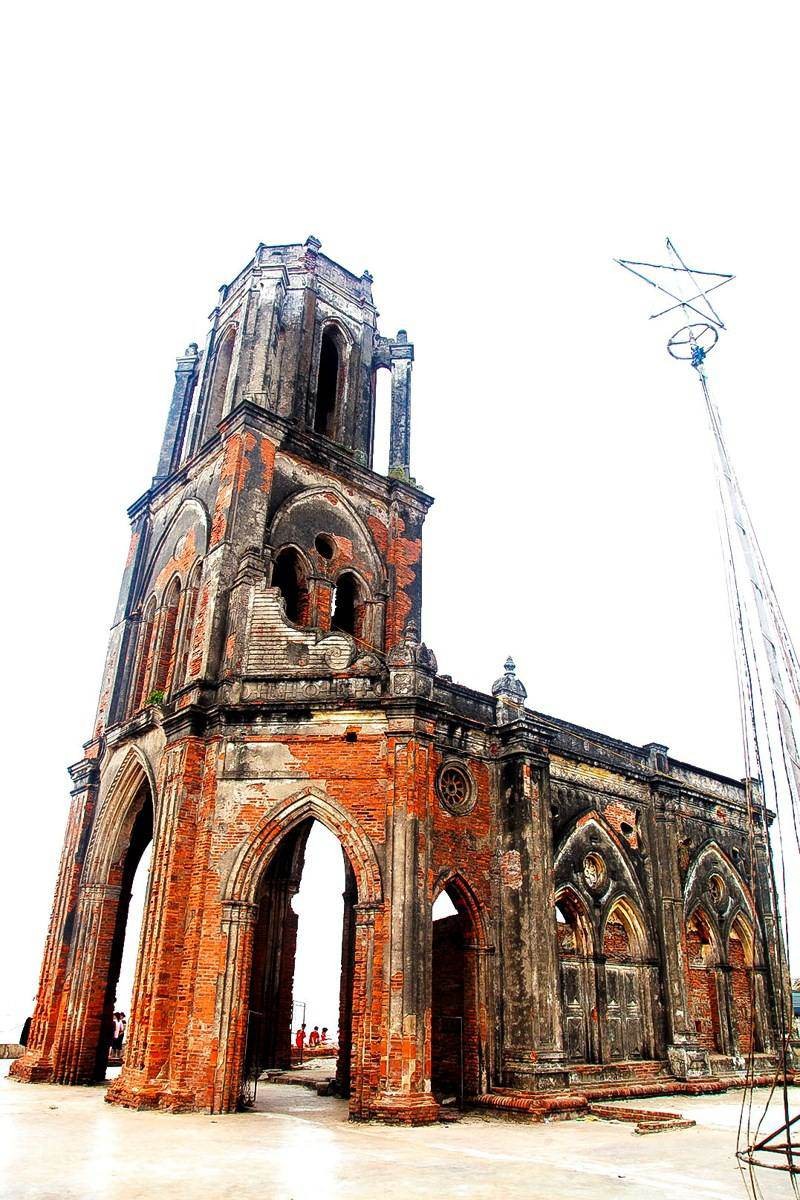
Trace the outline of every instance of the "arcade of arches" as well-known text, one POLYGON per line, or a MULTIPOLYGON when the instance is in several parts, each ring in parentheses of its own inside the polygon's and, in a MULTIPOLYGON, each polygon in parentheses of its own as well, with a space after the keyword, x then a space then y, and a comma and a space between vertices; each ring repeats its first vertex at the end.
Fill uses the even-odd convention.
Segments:
POLYGON ((432 498, 413 480, 410 458, 410 402, 414 347, 405 331, 381 334, 369 274, 349 272, 310 238, 300 245, 259 246, 251 262, 219 294, 205 353, 193 342, 179 358, 156 476, 130 510, 131 540, 90 739, 72 768, 69 810, 29 1045, 12 1070, 21 1081, 93 1082, 104 1077, 133 875, 148 842, 151 858, 122 1070, 108 1090, 109 1101, 134 1107, 231 1112, 242 1102, 248 1078, 288 1063, 298 925, 293 906, 314 821, 326 827, 341 846, 344 880, 337 1084, 355 1117, 416 1124, 436 1120, 442 1100, 559 1094, 592 1081, 621 1087, 642 1076, 675 1084, 732 1078, 749 1055, 756 1071, 775 1067, 788 981, 770 880, 769 816, 751 801, 758 788, 673 759, 662 744, 637 746, 534 710, 511 658, 485 692, 454 683, 421 637, 423 529, 432 498), (375 471, 377 375, 388 381, 388 472, 375 471))

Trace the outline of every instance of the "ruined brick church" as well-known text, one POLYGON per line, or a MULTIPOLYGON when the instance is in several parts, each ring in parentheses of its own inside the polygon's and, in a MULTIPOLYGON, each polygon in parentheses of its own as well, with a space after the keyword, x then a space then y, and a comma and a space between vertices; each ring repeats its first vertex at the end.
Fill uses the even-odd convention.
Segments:
POLYGON ((510 659, 487 695, 438 674, 435 654, 420 640, 422 529, 432 499, 415 484, 410 463, 410 387, 414 350, 405 333, 379 334, 370 274, 352 275, 310 238, 304 244, 264 246, 220 294, 204 352, 192 343, 179 359, 164 440, 153 484, 130 510, 132 533, 92 737, 72 770, 71 804, 29 1046, 12 1070, 16 1079, 77 1084, 104 1079, 133 873, 150 841, 152 852, 123 1071, 109 1088, 109 1101, 136 1107, 229 1112, 239 1105, 245 1080, 288 1061, 297 921, 293 908, 311 824, 318 820, 340 840, 345 866, 337 1082, 353 1117, 420 1123, 436 1119, 441 1097, 457 1092, 502 1106, 539 1096, 558 1100, 602 1083, 663 1085, 730 1078, 745 1055, 767 1068, 775 1059, 782 978, 765 827, 749 820, 746 785, 671 759, 663 745, 635 746, 532 710, 510 659), (389 474, 373 470, 376 375, 392 376, 389 474), (431 908, 445 890, 456 912, 434 922, 431 908))

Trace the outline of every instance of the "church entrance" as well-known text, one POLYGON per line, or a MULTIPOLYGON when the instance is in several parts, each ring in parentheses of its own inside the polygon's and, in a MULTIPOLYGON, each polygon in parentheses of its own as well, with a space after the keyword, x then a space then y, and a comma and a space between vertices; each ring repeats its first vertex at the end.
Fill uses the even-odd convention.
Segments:
POLYGON ((353 986, 355 962, 355 908, 357 893, 354 871, 340 843, 323 824, 310 818, 297 825, 282 840, 265 871, 257 893, 258 914, 254 931, 243 1088, 244 1099, 252 1099, 259 1079, 266 1070, 287 1072, 301 1068, 319 1073, 320 1081, 334 1074, 336 1095, 349 1097, 351 1089, 353 986))

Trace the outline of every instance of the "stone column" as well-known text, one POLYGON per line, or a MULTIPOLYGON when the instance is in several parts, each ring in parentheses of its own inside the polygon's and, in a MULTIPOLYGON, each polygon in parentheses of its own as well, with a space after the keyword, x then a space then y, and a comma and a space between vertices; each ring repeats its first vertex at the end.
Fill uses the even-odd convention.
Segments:
POLYGON ((528 717, 499 728, 502 745, 500 764, 500 853, 499 908, 501 963, 502 1084, 528 1091, 558 1090, 569 1085, 563 1039, 553 873, 553 860, 550 806, 548 735, 528 717))
MULTIPOLYGON (((688 964, 685 937, 683 885, 678 854, 678 821, 680 810, 680 793, 676 785, 667 778, 653 781, 653 849, 652 865, 656 880, 656 922, 661 956, 668 1060, 673 1074, 680 1079, 711 1074, 708 1053, 700 1047, 691 1017, 688 986, 688 964)), ((667 749, 653 744, 652 757, 667 749)))
POLYGON ((197 369, 200 357, 197 344, 192 342, 177 360, 174 388, 154 483, 160 482, 175 470, 181 459, 192 396, 192 391, 197 375, 197 369))
POLYGON ((411 481, 410 464, 410 392, 412 365, 414 357, 414 347, 408 340, 406 330, 399 330, 395 339, 389 346, 391 369, 391 420, 389 466, 389 475, 407 481, 411 481))

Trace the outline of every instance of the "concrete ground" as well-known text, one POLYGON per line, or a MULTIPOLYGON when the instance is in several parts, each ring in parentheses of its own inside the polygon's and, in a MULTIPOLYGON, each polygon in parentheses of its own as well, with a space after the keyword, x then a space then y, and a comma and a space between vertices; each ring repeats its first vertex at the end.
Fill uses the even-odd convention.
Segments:
MULTIPOLYGON (((0 1065, 0 1197, 45 1200, 213 1200, 229 1196, 239 1200, 376 1200, 512 1198, 646 1198, 650 1200, 727 1200, 747 1196, 734 1156, 741 1093, 707 1097, 653 1099, 637 1104, 681 1113, 696 1120, 698 1127, 640 1136, 628 1125, 589 1119, 531 1125, 473 1113, 457 1124, 410 1130, 348 1123, 345 1101, 320 1097, 305 1087, 259 1084, 257 1111, 241 1115, 209 1116, 127 1111, 104 1104, 104 1089, 17 1084, 7 1078, 8 1062, 0 1065)), ((775 1172, 761 1172, 763 1193, 771 1199, 792 1196, 789 1180, 775 1172)), ((800 1088, 793 1089, 794 1112, 800 1105, 800 1088)))

